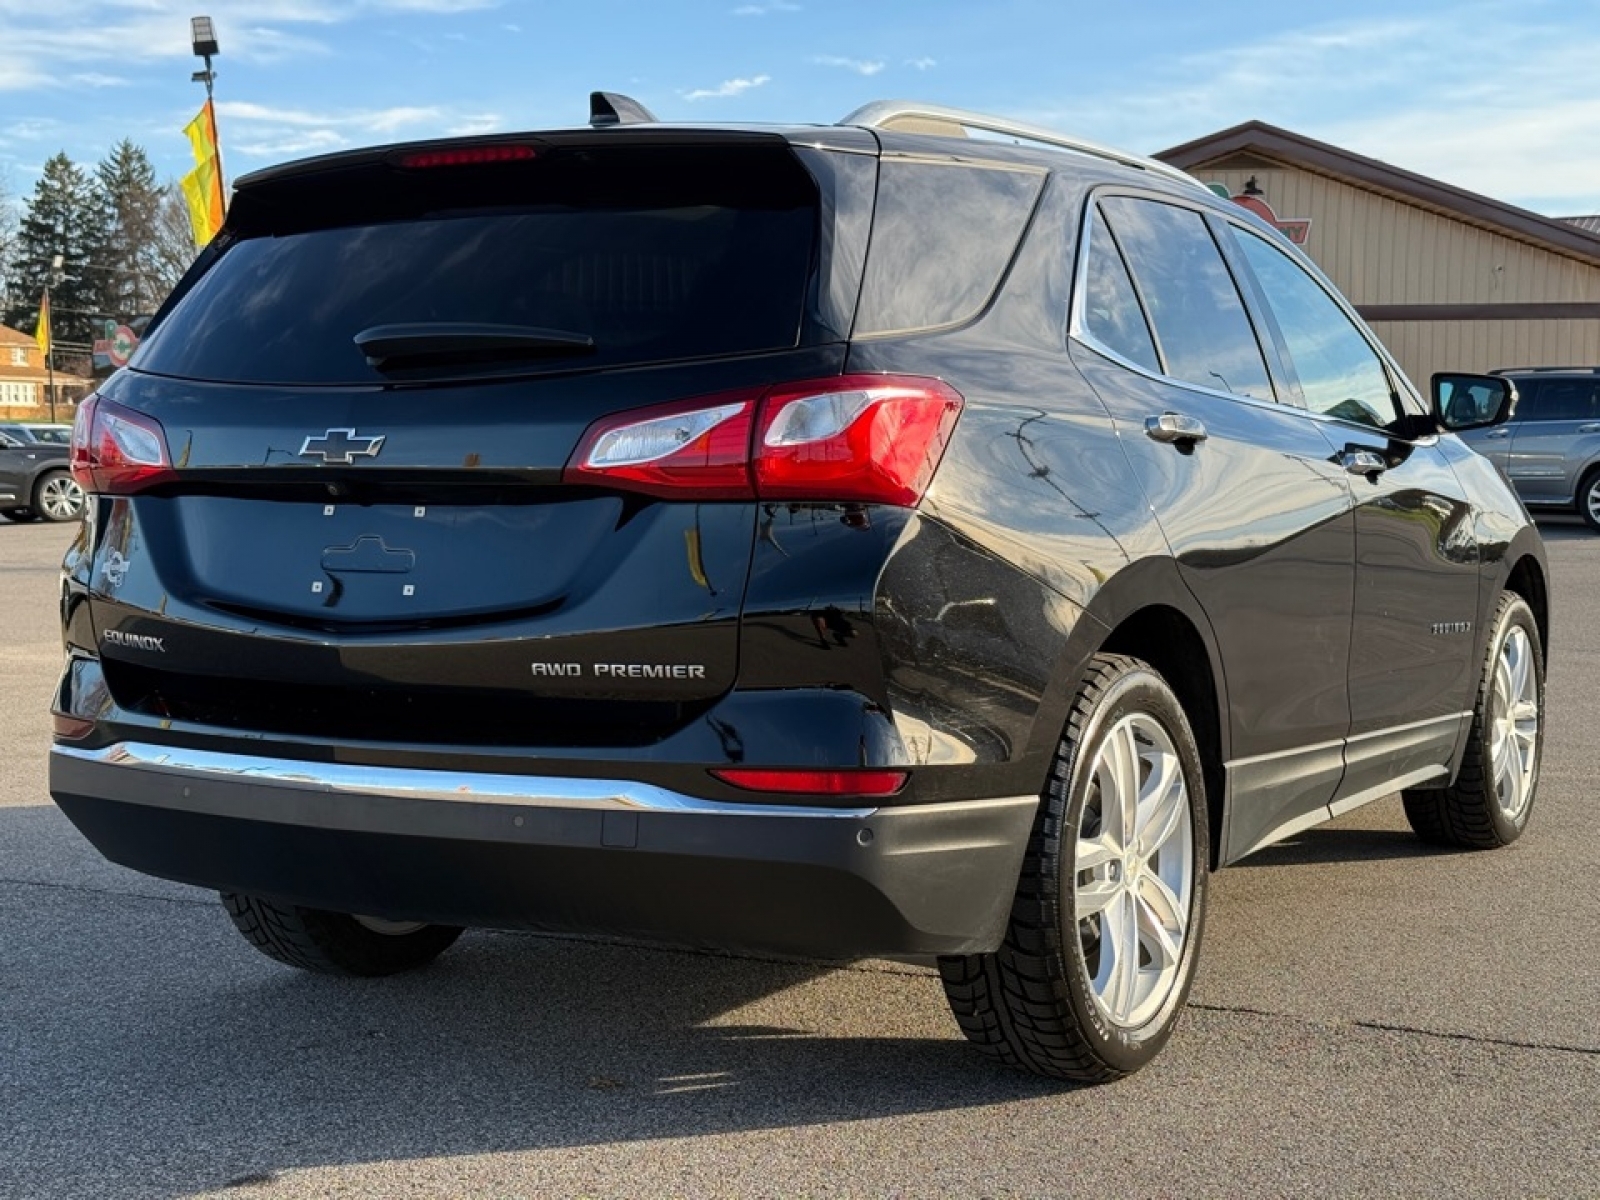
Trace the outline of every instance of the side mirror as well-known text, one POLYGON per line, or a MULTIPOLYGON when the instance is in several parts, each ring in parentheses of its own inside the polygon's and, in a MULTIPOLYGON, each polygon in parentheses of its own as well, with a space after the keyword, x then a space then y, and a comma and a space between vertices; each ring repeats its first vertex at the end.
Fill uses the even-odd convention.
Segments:
POLYGON ((1431 378, 1431 399, 1434 418, 1440 429, 1456 432, 1502 424, 1514 414, 1519 395, 1514 384, 1503 376, 1450 373, 1436 373, 1431 378))

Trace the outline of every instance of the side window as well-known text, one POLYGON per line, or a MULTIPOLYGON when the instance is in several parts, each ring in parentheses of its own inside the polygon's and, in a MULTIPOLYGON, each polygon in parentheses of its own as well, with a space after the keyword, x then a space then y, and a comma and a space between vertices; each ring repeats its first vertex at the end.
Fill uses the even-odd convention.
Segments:
POLYGON ((1154 343, 1126 266, 1100 211, 1097 207, 1093 214, 1086 267, 1083 315, 1085 331, 1107 349, 1152 372, 1160 372, 1161 367, 1154 343))
POLYGON ((1385 428, 1399 416, 1389 376, 1376 352, 1323 287, 1288 255, 1257 235, 1238 228, 1237 241, 1256 276, 1284 338, 1309 410, 1370 426, 1385 428))
POLYGON ((1107 197, 1101 205, 1148 309, 1164 357, 1166 375, 1209 388, 1269 400, 1275 399, 1262 355, 1235 283, 1200 213, 1160 202, 1124 197, 1107 197))
POLYGON ((1528 407, 1524 419, 1551 421, 1584 421, 1594 419, 1600 412, 1597 402, 1600 398, 1600 385, 1591 381, 1546 379, 1539 382, 1533 404, 1528 407))

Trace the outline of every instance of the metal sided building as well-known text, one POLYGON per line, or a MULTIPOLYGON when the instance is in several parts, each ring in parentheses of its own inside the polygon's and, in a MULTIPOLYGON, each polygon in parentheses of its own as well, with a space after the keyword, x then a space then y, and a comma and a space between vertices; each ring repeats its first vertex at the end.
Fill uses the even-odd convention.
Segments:
POLYGON ((1600 365, 1600 232, 1583 221, 1549 218, 1259 122, 1249 122, 1157 154, 1266 218, 1306 250, 1353 303, 1420 388, 1436 370, 1484 371, 1513 366, 1600 365))

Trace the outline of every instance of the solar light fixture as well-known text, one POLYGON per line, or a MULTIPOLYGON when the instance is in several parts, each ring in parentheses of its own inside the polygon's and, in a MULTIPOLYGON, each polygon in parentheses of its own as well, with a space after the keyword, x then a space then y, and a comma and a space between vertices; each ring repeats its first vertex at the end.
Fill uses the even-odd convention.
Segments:
POLYGON ((191 36, 193 52, 196 56, 208 59, 219 53, 213 21, 209 16, 196 16, 191 19, 191 36))

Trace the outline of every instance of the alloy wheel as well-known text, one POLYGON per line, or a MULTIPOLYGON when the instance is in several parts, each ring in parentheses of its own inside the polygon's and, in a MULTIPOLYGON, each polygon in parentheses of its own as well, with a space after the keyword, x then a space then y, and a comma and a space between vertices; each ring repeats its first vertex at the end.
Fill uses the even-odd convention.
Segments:
POLYGON ((1537 765, 1540 714, 1537 671, 1532 659, 1534 650, 1525 629, 1512 625, 1501 645, 1495 667, 1489 758, 1497 802, 1507 820, 1517 821, 1531 799, 1537 765))
POLYGON ((1189 795, 1181 761, 1169 734, 1152 716, 1138 713, 1122 718, 1103 741, 1094 762, 1090 793, 1085 802, 1075 850, 1075 906, 1081 949, 1094 1003, 1104 1018, 1124 1030, 1139 1029, 1160 1011, 1181 978, 1184 948, 1189 929, 1195 869, 1189 795))
POLYGON ((47 518, 53 521, 66 521, 80 516, 84 503, 84 492, 75 480, 65 475, 55 475, 45 480, 39 490, 39 505, 47 518))

